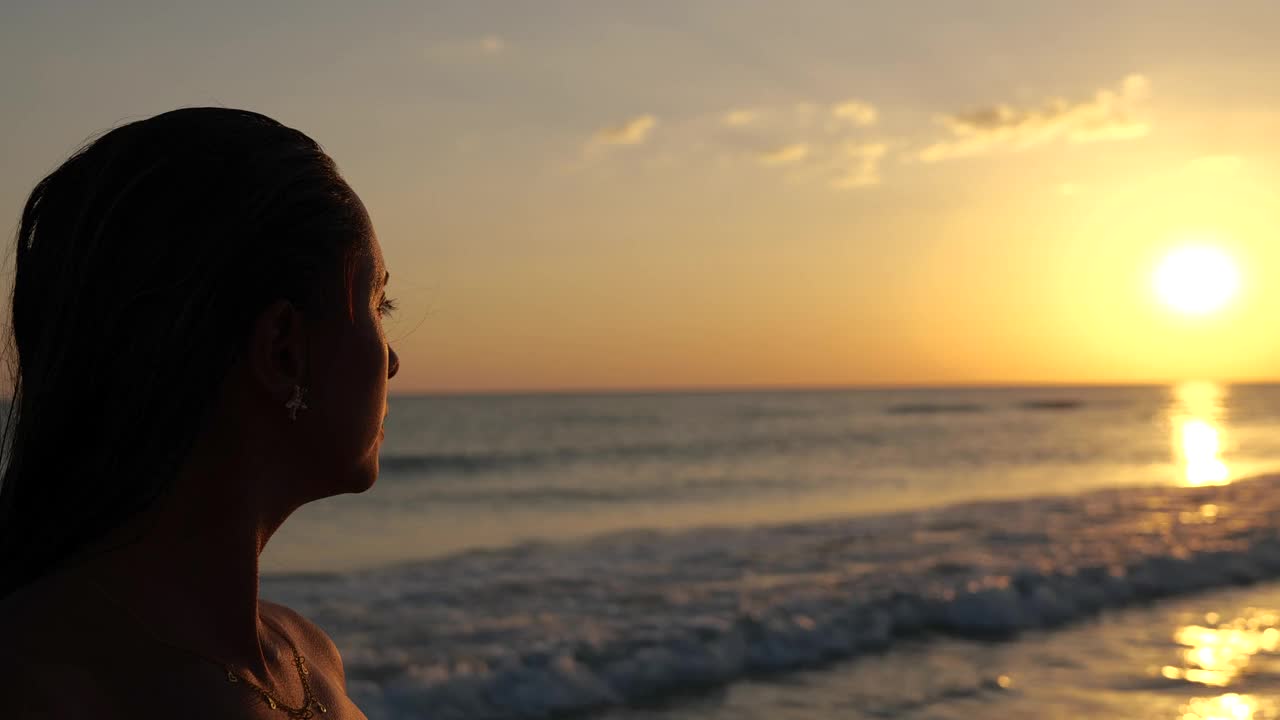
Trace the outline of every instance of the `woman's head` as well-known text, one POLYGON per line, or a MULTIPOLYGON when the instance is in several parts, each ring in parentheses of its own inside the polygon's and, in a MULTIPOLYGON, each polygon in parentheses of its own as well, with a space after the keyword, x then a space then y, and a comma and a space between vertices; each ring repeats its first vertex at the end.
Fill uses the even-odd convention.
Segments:
POLYGON ((35 187, 24 209, 17 238, 12 317, 15 382, 0 500, 0 596, 34 578, 153 504, 171 487, 199 439, 215 424, 235 423, 299 461, 287 484, 313 477, 312 497, 366 488, 377 474, 377 427, 385 410, 386 381, 398 363, 386 345, 378 318, 384 272, 380 249, 363 205, 322 149, 306 135, 255 113, 218 107, 178 110, 116 128, 87 145, 35 187), (293 421, 284 405, 302 387, 304 408, 293 421))

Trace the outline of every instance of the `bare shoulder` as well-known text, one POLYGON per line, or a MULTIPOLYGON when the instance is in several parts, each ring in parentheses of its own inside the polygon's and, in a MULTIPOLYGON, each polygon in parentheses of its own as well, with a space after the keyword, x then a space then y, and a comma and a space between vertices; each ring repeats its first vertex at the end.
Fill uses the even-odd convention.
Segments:
POLYGON ((338 678, 345 688, 345 673, 340 653, 331 638, 321 628, 299 613, 286 606, 261 599, 259 602, 261 610, 280 627, 288 632, 291 638, 297 642, 300 650, 310 663, 338 678))

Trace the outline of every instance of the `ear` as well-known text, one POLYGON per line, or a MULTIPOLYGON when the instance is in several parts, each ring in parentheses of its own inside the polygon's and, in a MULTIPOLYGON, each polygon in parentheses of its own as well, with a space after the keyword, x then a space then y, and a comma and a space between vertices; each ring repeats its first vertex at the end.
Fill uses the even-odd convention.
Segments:
POLYGON ((268 394, 287 398, 292 392, 294 385, 305 385, 307 374, 307 339, 304 313, 288 300, 276 300, 263 309, 256 319, 250 344, 250 361, 252 373, 260 385, 268 394))

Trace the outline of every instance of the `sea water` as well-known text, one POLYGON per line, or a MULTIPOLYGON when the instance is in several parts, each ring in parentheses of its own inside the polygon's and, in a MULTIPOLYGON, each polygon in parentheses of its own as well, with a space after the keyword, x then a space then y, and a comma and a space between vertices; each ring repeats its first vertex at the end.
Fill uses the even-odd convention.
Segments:
MULTIPOLYGON (((264 594, 292 605, 327 629, 344 653, 350 693, 372 718, 540 718, 581 712, 689 717, 945 717, 977 712, 999 717, 1086 716, 1115 689, 1085 681, 1116 676, 1104 656, 1116 648, 1096 623, 1122 622, 1180 648, 1167 599, 1280 577, 1280 480, 1260 476, 1280 469, 1280 387, 1192 383, 1168 387, 955 389, 392 398, 378 484, 371 492, 308 505, 285 525, 264 556, 264 594), (1081 650, 1074 684, 1028 673, 1026 658, 1047 638, 1070 638, 1081 650), (913 668, 951 667, 958 686, 913 668)), ((1211 656, 1161 660, 1157 651, 1127 670, 1179 717, 1212 717, 1216 703, 1257 676, 1280 638, 1274 607, 1234 607, 1251 599, 1280 606, 1280 594, 1266 586, 1251 597, 1199 595, 1178 612, 1220 615, 1204 633, 1254 633, 1253 670, 1218 676, 1211 656), (1197 610, 1194 602, 1220 603, 1218 610, 1197 610)), ((1231 717, 1272 717, 1261 704, 1231 717)), ((1242 704, 1257 694, 1234 692, 1242 704)))

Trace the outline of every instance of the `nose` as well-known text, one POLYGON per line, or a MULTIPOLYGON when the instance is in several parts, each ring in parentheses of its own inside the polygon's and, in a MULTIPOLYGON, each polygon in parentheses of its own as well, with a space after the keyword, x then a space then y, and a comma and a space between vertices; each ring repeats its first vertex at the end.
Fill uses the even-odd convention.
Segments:
POLYGON ((393 378, 398 373, 400 365, 398 355, 393 349, 388 346, 388 379, 393 378))

